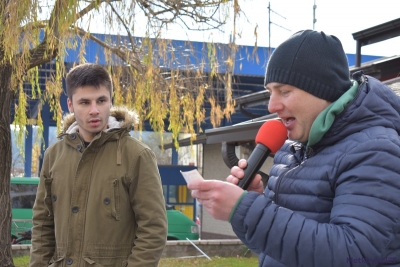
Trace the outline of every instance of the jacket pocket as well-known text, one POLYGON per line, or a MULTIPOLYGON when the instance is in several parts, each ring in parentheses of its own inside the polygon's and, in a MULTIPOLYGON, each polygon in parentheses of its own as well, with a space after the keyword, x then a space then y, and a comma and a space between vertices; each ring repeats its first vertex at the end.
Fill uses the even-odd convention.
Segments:
POLYGON ((86 262, 85 266, 90 267, 125 267, 127 266, 127 262, 126 258, 118 257, 84 257, 84 261, 86 262))
POLYGON ((113 199, 114 199, 112 207, 112 215, 118 222, 120 219, 120 202, 119 187, 120 185, 119 180, 115 179, 113 182, 113 199))
POLYGON ((49 216, 53 216, 53 210, 52 197, 51 188, 53 180, 52 178, 46 178, 44 179, 45 187, 45 197, 44 201, 45 207, 46 207, 49 214, 49 216))
POLYGON ((62 266, 62 262, 64 259, 64 257, 59 257, 61 258, 58 258, 53 261, 54 260, 50 261, 50 262, 48 266, 49 267, 53 267, 62 266))

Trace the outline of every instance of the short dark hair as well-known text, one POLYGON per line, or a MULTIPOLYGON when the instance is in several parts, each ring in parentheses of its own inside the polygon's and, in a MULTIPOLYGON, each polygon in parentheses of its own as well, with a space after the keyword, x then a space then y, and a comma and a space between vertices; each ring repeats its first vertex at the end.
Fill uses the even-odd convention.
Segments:
POLYGON ((72 101, 72 96, 77 88, 85 86, 93 86, 98 88, 102 85, 106 87, 109 91, 112 98, 113 88, 110 74, 104 67, 98 64, 90 63, 85 63, 72 68, 69 72, 66 77, 66 90, 68 98, 72 101))

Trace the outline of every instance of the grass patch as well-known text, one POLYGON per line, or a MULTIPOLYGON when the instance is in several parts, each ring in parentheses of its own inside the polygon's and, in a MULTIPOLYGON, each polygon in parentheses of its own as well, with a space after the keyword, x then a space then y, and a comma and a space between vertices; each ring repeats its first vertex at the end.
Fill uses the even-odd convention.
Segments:
POLYGON ((258 260, 256 257, 244 258, 222 257, 212 257, 210 261, 206 258, 202 257, 202 258, 189 258, 184 259, 180 258, 161 258, 159 265, 161 267, 245 267, 258 266, 258 260))
MULTIPOLYGON (((220 267, 245 267, 258 266, 258 262, 256 257, 247 257, 239 258, 229 257, 225 258, 219 257, 212 257, 211 261, 206 258, 202 257, 200 258, 163 258, 160 260, 159 267, 220 267)), ((15 267, 29 267, 29 256, 22 256, 20 257, 16 257, 12 260, 14 260, 15 267)))
POLYGON ((13 257, 13 259, 15 267, 27 267, 29 266, 29 262, 30 258, 27 254, 26 256, 13 257))

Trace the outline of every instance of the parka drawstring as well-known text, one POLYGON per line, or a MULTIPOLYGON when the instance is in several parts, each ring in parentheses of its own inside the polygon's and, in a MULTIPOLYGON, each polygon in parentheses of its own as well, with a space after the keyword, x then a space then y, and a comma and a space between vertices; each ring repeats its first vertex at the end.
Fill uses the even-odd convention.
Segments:
POLYGON ((117 165, 121 165, 122 161, 121 160, 122 154, 121 156, 120 142, 120 138, 118 138, 117 143, 117 165))

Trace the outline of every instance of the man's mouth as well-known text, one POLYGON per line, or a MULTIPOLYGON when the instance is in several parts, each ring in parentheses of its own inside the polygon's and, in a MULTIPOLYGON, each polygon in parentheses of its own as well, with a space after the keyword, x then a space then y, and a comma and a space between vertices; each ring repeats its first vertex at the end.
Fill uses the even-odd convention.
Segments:
POLYGON ((289 128, 292 126, 295 121, 295 118, 293 117, 288 117, 281 120, 283 121, 283 122, 286 127, 289 128))
POLYGON ((98 119, 93 119, 89 121, 89 124, 94 127, 98 126, 100 124, 100 120, 98 119))

